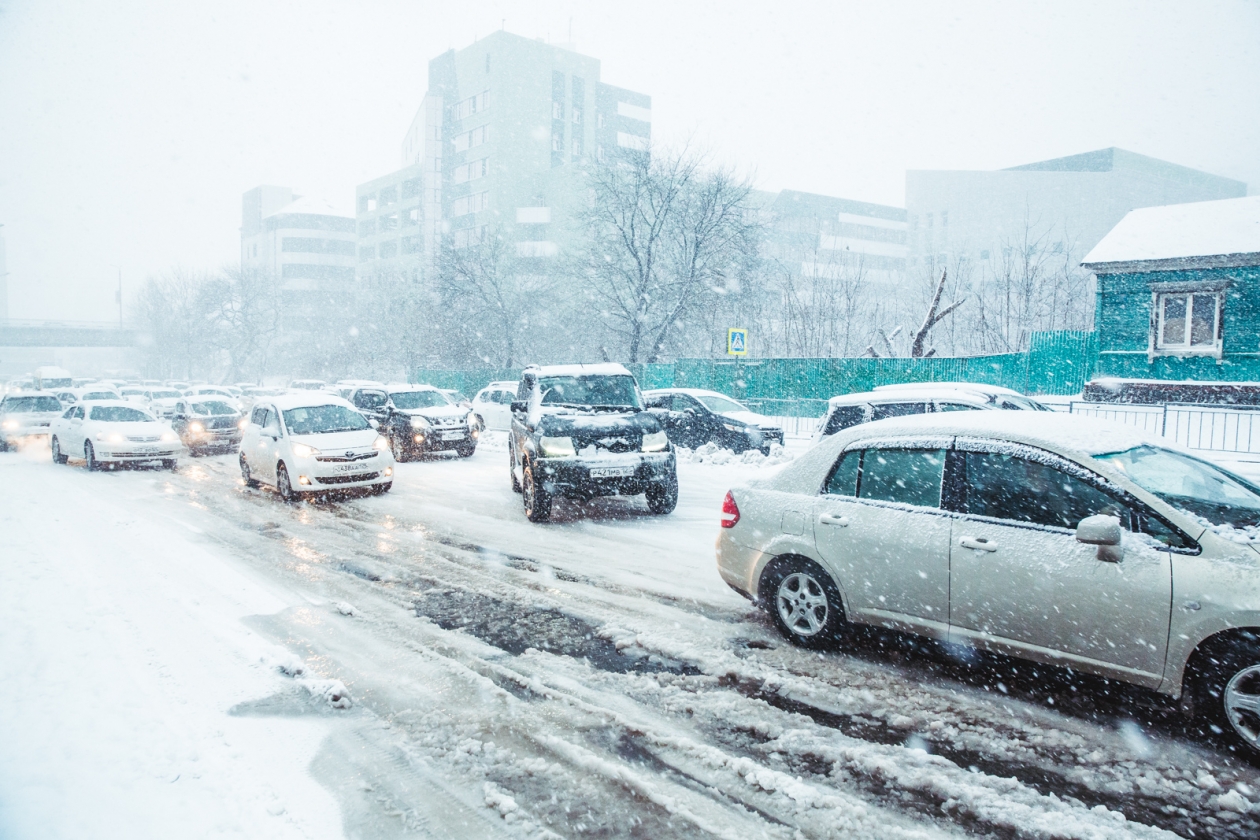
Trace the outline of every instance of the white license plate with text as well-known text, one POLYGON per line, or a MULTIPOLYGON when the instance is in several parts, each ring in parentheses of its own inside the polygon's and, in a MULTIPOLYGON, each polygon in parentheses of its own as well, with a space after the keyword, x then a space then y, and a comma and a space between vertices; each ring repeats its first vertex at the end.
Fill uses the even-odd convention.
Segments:
POLYGON ((461 439, 465 437, 465 431, 446 431, 441 434, 442 440, 450 440, 461 439))
POLYGON ((629 477, 634 475, 635 468, 631 466, 613 467, 590 468, 590 478, 600 478, 629 477))

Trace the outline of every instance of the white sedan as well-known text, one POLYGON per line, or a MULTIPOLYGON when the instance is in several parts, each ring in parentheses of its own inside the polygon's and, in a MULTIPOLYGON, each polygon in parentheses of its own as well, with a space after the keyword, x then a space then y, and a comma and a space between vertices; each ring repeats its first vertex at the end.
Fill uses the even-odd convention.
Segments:
POLYGON ((899 418, 863 424, 826 438, 771 479, 731 491, 725 500, 718 549, 718 570, 727 583, 765 608, 786 638, 805 647, 842 642, 847 623, 879 626, 1116 679, 1178 698, 1185 692, 1207 726, 1260 757, 1260 524, 1260 487, 1195 456, 1118 423, 1042 412, 973 411, 899 418))
POLYGON ((300 391, 295 393, 258 400, 244 426, 239 458, 243 481, 250 488, 264 482, 275 487, 284 500, 294 501, 315 491, 367 489, 375 493, 387 492, 392 486, 395 463, 388 439, 380 435, 364 416, 345 400, 319 391, 300 391))
POLYGON ((54 463, 65 464, 71 456, 84 459, 89 470, 96 470, 109 463, 160 461, 165 468, 173 469, 183 448, 178 436, 168 423, 156 419, 153 415, 131 403, 123 401, 87 401, 69 408, 52 422, 49 429, 51 451, 54 463))

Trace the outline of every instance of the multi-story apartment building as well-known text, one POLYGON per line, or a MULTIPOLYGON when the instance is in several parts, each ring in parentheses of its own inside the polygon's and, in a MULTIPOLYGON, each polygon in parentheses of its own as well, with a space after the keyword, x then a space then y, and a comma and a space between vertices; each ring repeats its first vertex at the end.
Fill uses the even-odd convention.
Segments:
POLYGON ((767 227, 762 249, 763 256, 778 263, 786 270, 805 278, 818 277, 856 276, 859 271, 866 279, 885 285, 898 282, 905 272, 907 255, 907 212, 900 208, 791 190, 777 193, 758 192, 753 195, 767 227))
POLYGON ((1027 249, 1081 258, 1131 210, 1138 208, 1246 196, 1247 184, 1116 148, 1106 149, 994 171, 908 170, 906 177, 906 207, 909 229, 909 270, 927 271, 962 258, 984 265, 1027 249))
POLYGON ((339 214, 328 202, 308 197, 296 197, 288 187, 260 186, 243 194, 241 237, 241 263, 243 269, 264 272, 279 283, 288 323, 294 325, 326 306, 335 306, 338 294, 354 284, 357 241, 355 219, 339 214))
POLYGON ((603 83, 600 78, 600 61, 574 51, 500 31, 458 51, 450 51, 429 62, 429 89, 402 143, 403 170, 359 186, 357 191, 360 234, 359 276, 390 270, 430 271, 444 243, 460 249, 492 235, 506 237, 519 257, 546 260, 559 254, 569 240, 571 219, 583 196, 582 179, 587 169, 619 148, 647 150, 651 134, 651 97, 603 83), (397 187, 400 215, 405 207, 407 223, 381 231, 380 218, 395 212, 380 196, 397 187))

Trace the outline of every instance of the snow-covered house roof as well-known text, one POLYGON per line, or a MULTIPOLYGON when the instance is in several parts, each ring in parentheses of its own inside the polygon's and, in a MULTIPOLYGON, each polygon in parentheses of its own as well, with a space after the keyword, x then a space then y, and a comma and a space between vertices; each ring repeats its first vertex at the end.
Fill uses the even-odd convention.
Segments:
POLYGON ((1083 267, 1099 273, 1184 269, 1260 265, 1260 196, 1133 209, 1092 249, 1082 262, 1083 267))

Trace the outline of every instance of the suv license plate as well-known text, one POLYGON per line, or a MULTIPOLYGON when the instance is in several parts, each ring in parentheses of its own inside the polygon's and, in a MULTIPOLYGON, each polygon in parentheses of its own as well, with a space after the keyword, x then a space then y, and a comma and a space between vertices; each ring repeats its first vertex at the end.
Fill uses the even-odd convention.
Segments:
POLYGON ((628 467, 616 467, 594 468, 590 468, 590 478, 596 478, 630 477, 634 475, 635 470, 634 467, 626 466, 628 467))
POLYGON ((463 431, 446 431, 441 433, 442 440, 450 440, 463 439, 466 433, 463 431))
POLYGON ((335 469, 340 472, 354 472, 360 470, 361 465, 356 463, 346 464, 337 465, 335 469))

